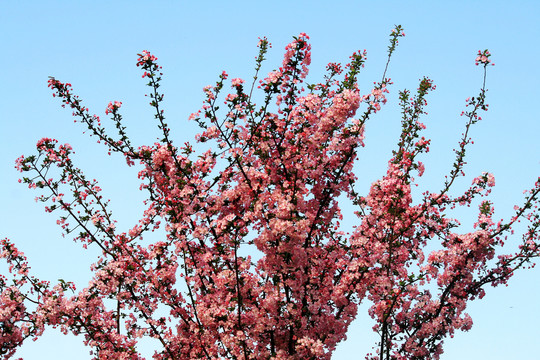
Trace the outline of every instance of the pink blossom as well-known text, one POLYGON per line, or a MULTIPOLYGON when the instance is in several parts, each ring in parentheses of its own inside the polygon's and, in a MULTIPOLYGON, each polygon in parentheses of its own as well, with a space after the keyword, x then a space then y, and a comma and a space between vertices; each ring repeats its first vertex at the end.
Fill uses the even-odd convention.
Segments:
POLYGON ((237 78, 233 78, 231 82, 233 87, 237 87, 241 85, 245 82, 243 79, 237 78))
POLYGON ((109 102, 109 103, 105 111, 106 114, 113 113, 114 113, 121 107, 122 103, 117 101, 113 101, 115 102, 109 102))

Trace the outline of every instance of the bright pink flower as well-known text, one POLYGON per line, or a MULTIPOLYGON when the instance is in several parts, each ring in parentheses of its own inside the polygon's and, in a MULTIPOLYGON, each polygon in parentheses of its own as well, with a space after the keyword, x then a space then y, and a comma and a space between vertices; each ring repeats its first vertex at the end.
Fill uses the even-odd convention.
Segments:
POLYGON ((231 82, 233 87, 237 87, 241 85, 245 82, 243 79, 237 78, 233 78, 231 82))
POLYGON ((122 103, 117 101, 113 101, 115 102, 109 102, 109 103, 105 111, 106 114, 113 113, 115 112, 121 107, 122 103))

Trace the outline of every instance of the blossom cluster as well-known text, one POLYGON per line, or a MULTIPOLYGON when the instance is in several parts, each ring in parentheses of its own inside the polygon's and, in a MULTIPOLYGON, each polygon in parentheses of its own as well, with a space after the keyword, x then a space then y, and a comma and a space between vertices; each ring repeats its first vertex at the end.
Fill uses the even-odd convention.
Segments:
POLYGON ((483 51, 479 50, 478 51, 478 55, 475 59, 475 65, 483 64, 485 66, 489 65, 487 64, 496 65, 489 59, 491 56, 491 54, 487 49, 483 51))
POLYGON ((113 113, 114 113, 121 107, 122 103, 123 102, 115 101, 113 102, 109 102, 109 103, 105 111, 106 114, 113 113))

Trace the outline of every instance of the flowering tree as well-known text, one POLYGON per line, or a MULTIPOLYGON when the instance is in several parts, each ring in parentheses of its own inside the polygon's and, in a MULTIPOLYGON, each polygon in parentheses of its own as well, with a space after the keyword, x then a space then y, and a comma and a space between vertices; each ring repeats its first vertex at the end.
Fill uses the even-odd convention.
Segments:
MULTIPOLYGON (((484 296, 484 286, 505 284, 514 272, 539 254, 538 180, 510 220, 494 223, 492 202, 485 200, 495 182, 492 174, 482 173, 462 195, 454 196, 449 192, 456 179, 462 175, 469 130, 488 106, 485 102, 485 73, 491 62, 488 50, 478 53, 475 64, 483 66, 484 82, 479 94, 466 100, 465 130, 456 150, 456 160, 440 192, 426 192, 414 202, 410 190, 425 169, 418 156, 429 151, 430 140, 420 136, 427 93, 436 88, 430 79, 422 79, 416 92, 401 91, 402 131, 385 176, 374 183, 365 197, 356 192, 353 165, 364 138, 364 123, 385 104, 390 82, 385 73, 369 92, 361 93, 356 79, 365 62, 366 52, 355 52, 346 67, 332 62, 322 83, 303 86, 310 63, 309 36, 302 34, 286 47, 282 66, 262 80, 257 77, 270 43, 261 38, 252 85, 239 78, 231 79, 231 92, 224 98, 225 112, 219 96, 228 83, 225 71, 214 86, 204 87, 205 100, 202 109, 190 116, 202 129, 196 141, 213 143, 209 150, 196 156, 191 145, 175 146, 162 109, 161 70, 156 57, 143 50, 137 62, 150 89, 149 96, 163 138, 153 145, 136 147, 130 142, 120 114, 121 102, 110 102, 106 110, 119 134, 112 137, 71 90, 71 85, 51 78, 48 83, 53 92, 109 151, 123 155, 129 167, 140 163, 141 189, 149 194, 143 218, 125 233, 118 230, 97 181, 87 179, 71 160, 72 146, 45 137, 37 143, 37 155, 19 157, 15 167, 25 175, 20 181, 44 192, 37 198, 46 204, 46 212, 59 212, 58 224, 84 246, 98 246, 102 253, 93 265, 94 277, 84 289, 76 290, 74 284, 61 280, 55 285, 32 276, 25 257, 7 238, 1 241, 1 256, 9 265, 9 277, 0 277, 0 352, 7 360, 26 339, 39 337, 48 325, 83 337, 97 359, 141 359, 136 344, 145 336, 160 342, 153 359, 329 359, 337 344, 343 340, 361 302, 368 301, 380 342, 366 359, 439 359, 444 338, 459 330, 469 330, 473 321, 464 311, 468 302, 484 296), (456 233, 457 220, 446 215, 450 209, 474 203, 479 203, 478 219, 470 233, 456 233), (350 234, 341 230, 342 213, 337 199, 345 193, 352 201, 358 222, 350 234), (520 218, 529 222, 518 251, 512 255, 503 252, 504 241, 520 218), (163 222, 167 236, 153 244, 142 238, 163 222), (264 95, 262 105, 256 105, 252 95, 256 86, 264 95), (240 250, 250 245, 258 249, 257 260, 240 250)), ((399 25, 391 32, 388 63, 403 32, 399 25)))

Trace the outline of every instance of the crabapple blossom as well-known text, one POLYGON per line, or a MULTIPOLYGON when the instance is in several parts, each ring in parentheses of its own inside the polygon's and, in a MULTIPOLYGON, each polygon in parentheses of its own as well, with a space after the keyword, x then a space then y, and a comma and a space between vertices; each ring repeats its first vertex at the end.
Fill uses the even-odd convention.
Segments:
POLYGON ((477 65, 482 64, 485 66, 489 65, 487 64, 496 65, 489 59, 491 56, 491 54, 487 49, 483 51, 479 50, 478 53, 478 55, 475 60, 475 64, 477 65))
POLYGON ((109 102, 109 103, 105 111, 105 114, 113 113, 115 112, 121 107, 122 103, 117 101, 113 101, 115 102, 109 102))
MULTIPOLYGON (((368 53, 356 51, 346 66, 330 62, 323 82, 305 85, 311 60, 309 37, 302 33, 287 46, 281 66, 259 80, 261 66, 270 45, 266 38, 259 39, 254 79, 250 87, 241 78, 232 78, 230 94, 222 94, 228 74, 223 72, 216 83, 203 88, 204 105, 188 117, 202 128, 196 139, 201 148, 208 142, 208 149, 199 152, 189 143, 177 147, 166 121, 160 84, 162 73, 156 57, 145 49, 136 60, 150 89, 148 96, 161 139, 151 145, 133 146, 122 123, 121 102, 110 102, 104 112, 111 117, 119 135, 111 135, 73 92, 71 84, 51 78, 47 84, 91 134, 111 152, 124 157, 129 167, 139 165, 140 190, 148 194, 143 217, 124 231, 119 227, 96 179, 88 179, 71 158, 73 147, 45 137, 37 142, 36 155, 18 157, 15 168, 23 174, 21 182, 40 192, 37 200, 46 204, 46 211, 58 214, 57 225, 83 247, 96 246, 101 252, 91 267, 93 278, 79 290, 70 282, 49 283, 34 277, 23 253, 8 238, 0 242, 0 257, 8 264, 9 274, 0 275, 0 354, 8 360, 28 338, 38 338, 49 326, 82 337, 96 359, 143 359, 138 346, 145 337, 157 340, 153 359, 221 359, 328 360, 345 335, 361 304, 367 302, 380 340, 365 357, 372 360, 438 359, 443 352, 443 342, 457 331, 468 331, 474 322, 466 312, 468 302, 485 295, 485 286, 506 284, 515 272, 540 254, 539 179, 527 193, 511 219, 497 221, 489 194, 496 181, 491 173, 481 173, 463 193, 457 194, 450 191, 457 178, 464 176, 465 151, 472 142, 468 132, 488 107, 485 101, 485 78, 490 52, 479 52, 475 63, 484 65, 484 82, 479 95, 466 99, 465 130, 455 149, 456 158, 440 190, 413 197, 412 189, 426 168, 420 159, 428 154, 431 141, 422 136, 427 95, 435 89, 432 79, 422 78, 416 92, 401 90, 402 131, 384 174, 363 196, 355 190, 354 164, 364 145, 367 121, 383 108, 392 84, 386 73, 370 88, 360 88, 357 80, 368 53), (458 220, 451 217, 451 209, 479 204, 477 221, 469 231, 456 230, 458 220), (504 247, 518 220, 528 224, 518 250, 512 254, 504 247), (342 226, 342 199, 351 199, 356 224, 348 233, 342 226), (152 243, 150 233, 161 227, 166 235, 152 243), (263 93, 262 103, 256 104, 251 93, 257 89, 263 93), (248 256, 245 247, 257 252, 248 256)), ((389 34, 388 63, 404 31, 399 25, 389 34)))

